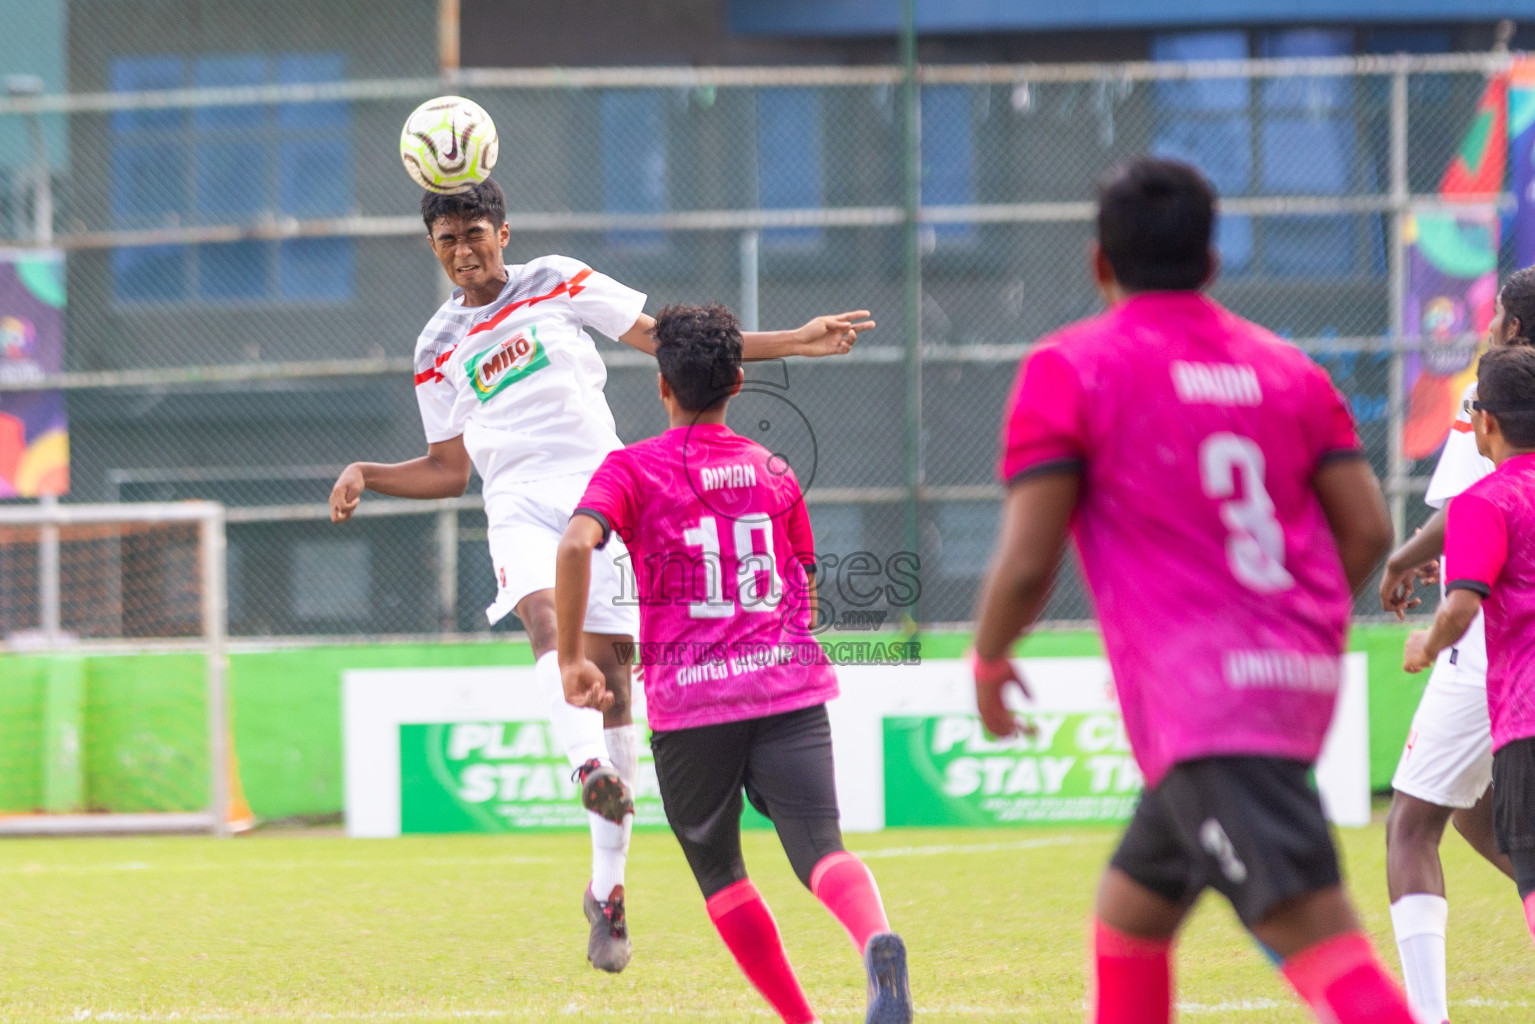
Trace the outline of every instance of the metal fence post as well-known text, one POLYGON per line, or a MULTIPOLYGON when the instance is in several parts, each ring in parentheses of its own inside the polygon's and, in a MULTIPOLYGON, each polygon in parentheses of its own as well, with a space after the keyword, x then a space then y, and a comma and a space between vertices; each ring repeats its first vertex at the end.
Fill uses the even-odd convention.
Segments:
MULTIPOLYGON (((921 545, 920 490, 922 479, 921 445, 922 353, 922 294, 919 225, 921 169, 921 141, 920 100, 916 47, 915 0, 903 0, 900 45, 902 64, 903 188, 904 282, 906 391, 904 409, 906 513, 904 530, 906 547, 917 559, 920 573, 921 545)), ((918 625, 922 622, 920 582, 912 605, 907 612, 918 625)))
POLYGON ((439 629, 445 633, 458 632, 459 519, 457 508, 444 508, 437 513, 436 533, 437 551, 437 581, 439 620, 439 629))
POLYGON ((760 311, 760 253, 761 231, 754 229, 742 232, 739 245, 740 285, 740 322, 744 331, 759 331, 760 311))
POLYGON ((1389 128, 1390 160, 1389 168, 1392 220, 1389 291, 1390 356, 1388 382, 1387 492, 1391 517, 1396 536, 1400 539, 1405 533, 1407 473, 1403 434, 1405 423, 1405 354, 1407 326, 1405 322, 1405 300, 1407 285, 1407 227, 1411 215, 1408 167, 1408 76, 1405 56, 1398 56, 1398 67, 1391 76, 1389 128))

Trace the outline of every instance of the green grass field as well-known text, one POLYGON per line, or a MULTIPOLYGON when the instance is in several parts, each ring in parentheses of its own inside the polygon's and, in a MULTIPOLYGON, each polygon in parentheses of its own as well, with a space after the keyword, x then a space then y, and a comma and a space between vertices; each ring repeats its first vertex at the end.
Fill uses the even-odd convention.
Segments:
MULTIPOLYGON (((29 840, 0 843, 0 1019, 34 1021, 308 1020, 739 1021, 772 1019, 718 942, 674 840, 665 832, 638 833, 629 869, 630 918, 637 949, 629 970, 614 978, 588 968, 579 898, 587 874, 585 834, 547 834, 516 838, 456 836, 356 842, 334 834, 273 832, 230 841, 201 838, 29 840)), ((1023 831, 901 830, 850 838, 849 846, 871 858, 895 924, 910 946, 913 987, 921 1020, 1080 1022, 1085 989, 1085 934, 1090 894, 1117 832, 1110 829, 1042 829, 1023 831)), ((1456 1024, 1535 1020, 1535 955, 1513 887, 1452 837, 1444 847, 1451 888, 1450 975, 1456 1024)), ((1204 901, 1178 954, 1181 1017, 1188 1021, 1297 1022, 1308 1020, 1219 900, 1204 901)), ((770 833, 745 838, 752 875, 774 909, 811 1000, 829 1023, 862 1021, 863 978, 846 935, 797 883, 770 833)), ((1395 966, 1386 907, 1382 829, 1342 832, 1353 890, 1377 941, 1395 966)))

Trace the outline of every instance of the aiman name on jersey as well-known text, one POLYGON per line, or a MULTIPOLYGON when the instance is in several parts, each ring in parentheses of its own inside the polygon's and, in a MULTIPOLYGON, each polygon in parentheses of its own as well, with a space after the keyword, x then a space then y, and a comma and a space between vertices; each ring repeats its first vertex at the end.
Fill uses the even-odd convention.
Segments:
POLYGON ((700 470, 700 482, 702 489, 707 490, 722 488, 734 488, 755 486, 757 482, 756 467, 749 463, 738 463, 715 467, 705 467, 700 470))

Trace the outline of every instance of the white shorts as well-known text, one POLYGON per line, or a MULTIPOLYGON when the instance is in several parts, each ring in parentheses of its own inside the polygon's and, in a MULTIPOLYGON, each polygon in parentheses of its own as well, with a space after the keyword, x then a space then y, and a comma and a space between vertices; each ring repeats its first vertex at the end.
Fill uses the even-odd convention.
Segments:
MULTIPOLYGON (((498 588, 496 601, 485 610, 492 625, 514 611, 516 605, 529 594, 554 587, 558 544, 590 477, 586 474, 539 481, 524 486, 520 493, 487 497, 488 540, 498 588)), ((637 588, 624 544, 614 535, 603 549, 593 552, 585 628, 587 632, 635 637, 638 633, 637 588)))
POLYGON ((1484 673, 1450 664, 1448 649, 1438 658, 1414 716, 1406 745, 1392 781, 1393 789, 1441 807, 1466 808, 1473 806, 1489 788, 1492 775, 1491 734, 1484 673))

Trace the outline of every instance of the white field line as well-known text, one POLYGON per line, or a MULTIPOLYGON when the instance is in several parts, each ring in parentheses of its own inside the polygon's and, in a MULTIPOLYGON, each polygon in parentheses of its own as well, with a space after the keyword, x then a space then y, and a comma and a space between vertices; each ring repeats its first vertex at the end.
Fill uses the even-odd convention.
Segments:
MULTIPOLYGON (((254 860, 237 864, 221 862, 195 862, 168 864, 133 861, 103 864, 50 864, 30 862, 0 866, 0 875, 79 874, 160 871, 173 873, 238 869, 290 870, 321 871, 331 868, 444 867, 472 867, 560 863, 560 857, 506 856, 502 857, 424 858, 391 858, 375 860, 254 860)), ((855 851, 862 859, 933 856, 1027 850, 1094 842, 1096 837, 1076 835, 1059 836, 1003 842, 899 847, 855 851)))
POLYGON ((953 844, 888 848, 851 851, 863 859, 927 856, 1008 851, 1018 851, 1058 846, 1075 845, 1097 841, 1099 837, 1079 835, 1066 835, 1053 837, 1002 842, 970 844, 953 844))
MULTIPOLYGON (((558 1010, 490 1009, 395 1011, 319 1012, 286 1011, 238 1013, 233 1011, 144 1013, 83 1008, 56 1020, 73 1024, 96 1021, 129 1024, 195 1024, 244 1020, 321 1021, 374 1021, 429 1020, 434 1021, 477 1020, 542 1021, 554 1016, 585 1017, 590 1014, 586 1007, 573 1002, 558 1010)), ((739 1019, 743 1014, 765 1018, 773 1016, 766 1007, 738 1009, 685 1008, 650 1009, 637 1007, 624 1012, 626 1020, 712 1020, 739 1019)), ((1213 1003, 1178 1002, 1178 1012, 1193 1015, 1254 1013, 1299 1006, 1299 1002, 1264 998, 1213 1003)), ((1016 1019, 1033 1015, 1027 1006, 1005 1005, 988 1006, 953 1004, 917 1005, 922 1014, 968 1017, 996 1017, 1016 1019)), ((1531 1003, 1471 997, 1452 1001, 1455 1006, 1490 1008, 1524 1008, 1531 1003)), ((853 1012, 858 1008, 837 1006, 825 1009, 853 1012)), ((590 1015, 606 1013, 606 1008, 593 1008, 590 1015)))
POLYGON ((0 865, 0 875, 11 874, 33 875, 54 873, 73 874, 149 871, 182 872, 232 870, 246 871, 255 869, 316 871, 332 868, 497 866, 503 865, 547 864, 561 862, 557 857, 508 856, 468 858, 395 858, 375 860, 283 860, 255 860, 247 862, 197 862, 170 864, 157 864, 135 861, 106 864, 47 864, 32 862, 10 865, 0 865))

